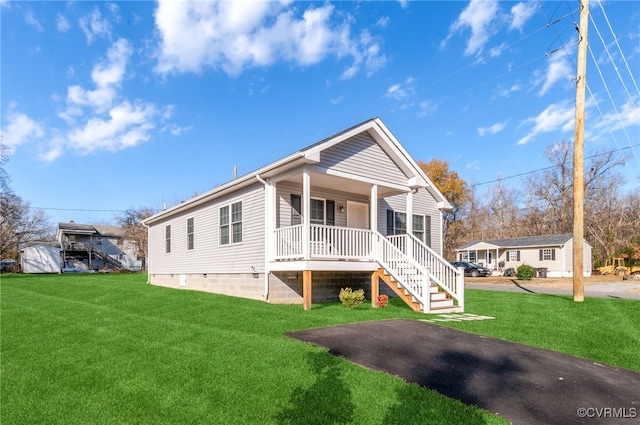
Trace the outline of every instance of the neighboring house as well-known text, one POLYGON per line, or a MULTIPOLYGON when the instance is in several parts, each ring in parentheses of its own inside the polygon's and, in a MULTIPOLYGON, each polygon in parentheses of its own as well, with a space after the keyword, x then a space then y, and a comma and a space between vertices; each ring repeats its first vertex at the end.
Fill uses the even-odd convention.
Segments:
POLYGON ((33 274, 42 273, 61 273, 62 265, 62 259, 60 246, 56 243, 54 244, 43 242, 38 242, 29 245, 20 251, 20 257, 21 269, 23 273, 33 274))
POLYGON ((79 224, 72 221, 68 223, 58 223, 57 239, 62 249, 63 257, 63 271, 91 271, 115 269, 126 270, 141 270, 141 261, 137 259, 137 254, 134 243, 125 238, 123 228, 110 226, 79 224))
POLYGON ((414 310, 431 311, 437 308, 461 311, 463 307, 463 276, 442 257, 442 211, 452 207, 382 122, 373 118, 264 167, 146 219, 143 223, 149 227, 148 271, 150 284, 179 288, 186 288, 268 301, 274 303, 301 303, 308 310, 313 302, 337 300, 341 287, 364 288, 370 300, 376 298, 381 280, 407 302, 414 310))
MULTIPOLYGON (((554 235, 538 236, 476 241, 467 244, 456 249, 456 256, 459 261, 467 261, 479 264, 501 272, 506 268, 516 268, 524 263, 535 268, 547 268, 546 275, 550 277, 573 277, 573 234, 554 235)), ((584 276, 591 276, 592 247, 584 240, 583 252, 584 276)))

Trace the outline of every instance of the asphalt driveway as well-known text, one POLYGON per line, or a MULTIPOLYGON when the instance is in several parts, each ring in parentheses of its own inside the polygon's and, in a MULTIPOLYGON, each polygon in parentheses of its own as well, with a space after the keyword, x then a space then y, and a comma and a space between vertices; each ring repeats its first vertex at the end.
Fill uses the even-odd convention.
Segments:
POLYGON ((469 405, 474 405, 506 418, 514 424, 536 425, 561 424, 623 424, 628 425, 640 423, 640 373, 603 365, 593 361, 551 351, 457 330, 417 320, 393 319, 321 328, 289 333, 290 337, 328 348, 331 354, 345 357, 355 363, 370 369, 382 371, 431 389, 469 405))

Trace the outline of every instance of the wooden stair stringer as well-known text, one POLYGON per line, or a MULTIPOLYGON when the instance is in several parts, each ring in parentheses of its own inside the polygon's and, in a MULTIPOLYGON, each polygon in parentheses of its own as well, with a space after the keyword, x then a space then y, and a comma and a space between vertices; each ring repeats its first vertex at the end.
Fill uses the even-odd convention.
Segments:
POLYGON ((379 268, 374 274, 381 280, 400 298, 414 311, 418 312, 422 312, 423 310, 420 303, 414 300, 413 296, 406 293, 403 287, 399 286, 398 282, 393 279, 389 274, 385 273, 384 268, 379 268))

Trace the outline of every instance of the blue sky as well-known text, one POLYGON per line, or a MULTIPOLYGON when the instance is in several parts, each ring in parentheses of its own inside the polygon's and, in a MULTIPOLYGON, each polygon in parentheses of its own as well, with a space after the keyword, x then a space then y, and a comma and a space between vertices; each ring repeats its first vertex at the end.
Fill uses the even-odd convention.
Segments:
MULTIPOLYGON (((542 153, 556 141, 573 141, 576 72, 579 2, 412 1, 358 2, 194 2, 190 1, 64 2, 1 1, 1 121, 3 142, 12 148, 8 167, 14 191, 33 207, 43 209, 52 222, 69 221, 106 224, 118 211, 133 207, 171 205, 232 179, 234 164, 242 175, 369 118, 380 117, 416 160, 442 159, 481 193, 497 178, 509 178, 503 183, 520 188, 521 180, 510 177, 549 166, 542 153)), ((629 160, 620 170, 627 179, 626 192, 640 187, 640 2, 591 0, 587 74, 585 157, 601 149, 618 150, 629 160)))

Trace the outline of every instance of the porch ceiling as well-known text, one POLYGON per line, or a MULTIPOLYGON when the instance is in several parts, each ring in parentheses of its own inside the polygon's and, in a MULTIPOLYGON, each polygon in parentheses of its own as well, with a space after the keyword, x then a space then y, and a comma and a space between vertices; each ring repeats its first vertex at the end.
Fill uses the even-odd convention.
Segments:
MULTIPOLYGON (((350 178, 315 172, 310 172, 311 187, 320 187, 350 193, 369 196, 371 192, 371 188, 374 183, 350 178)), ((407 192, 393 187, 386 186, 382 183, 377 182, 378 186, 378 197, 384 197, 407 192)), ((294 183, 301 183, 302 179, 302 174, 290 176, 283 180, 294 183)))

